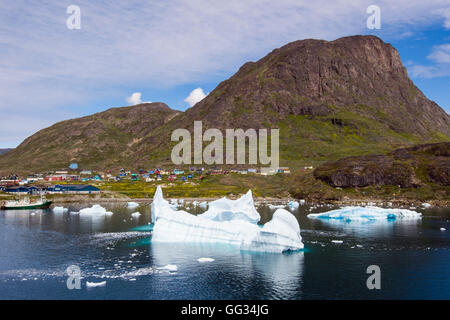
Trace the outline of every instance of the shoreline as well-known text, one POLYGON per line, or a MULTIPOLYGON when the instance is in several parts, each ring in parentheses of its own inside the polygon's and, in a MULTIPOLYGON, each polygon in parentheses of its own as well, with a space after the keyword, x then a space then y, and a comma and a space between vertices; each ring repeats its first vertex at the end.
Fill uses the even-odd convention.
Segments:
MULTIPOLYGON (((306 203, 311 204, 329 204, 339 206, 366 206, 370 205, 377 206, 388 206, 390 202, 392 207, 406 206, 419 208, 423 207, 423 203, 429 203, 433 207, 450 207, 450 200, 430 200, 424 201, 405 199, 379 199, 362 198, 358 199, 334 200, 325 199, 321 200, 317 199, 313 200, 309 200, 305 199, 306 203)), ((55 204, 74 203, 84 202, 89 203, 93 202, 100 203, 118 203, 135 202, 140 203, 149 204, 154 200, 151 198, 135 198, 121 197, 115 198, 97 197, 93 197, 85 195, 75 195, 69 198, 63 197, 59 199, 56 195, 53 199, 49 199, 55 204)), ((290 201, 297 201, 301 200, 289 197, 278 198, 268 197, 254 197, 255 204, 260 205, 264 203, 269 203, 275 205, 286 204, 290 201)), ((168 197, 165 199, 182 199, 186 202, 191 202, 195 201, 200 202, 206 201, 208 202, 220 199, 221 197, 168 197)), ((230 199, 236 200, 239 197, 226 197, 230 199)))

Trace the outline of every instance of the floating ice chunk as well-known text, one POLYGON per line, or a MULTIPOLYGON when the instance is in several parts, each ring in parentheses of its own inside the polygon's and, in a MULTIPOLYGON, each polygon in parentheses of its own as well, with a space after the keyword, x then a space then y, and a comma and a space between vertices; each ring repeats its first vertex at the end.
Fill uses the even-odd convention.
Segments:
POLYGON ((134 218, 139 218, 141 215, 141 213, 137 212, 135 212, 130 215, 134 218))
POLYGON ((91 282, 87 281, 86 284, 87 287, 101 287, 106 286, 106 281, 100 282, 91 282))
POLYGON ((431 204, 429 203, 423 203, 422 206, 424 208, 430 208, 431 206, 431 204))
POLYGON ((291 213, 283 209, 278 209, 274 214, 272 219, 261 228, 255 223, 261 219, 254 206, 251 191, 237 200, 221 199, 211 202, 208 211, 201 215, 196 216, 182 210, 176 210, 162 197, 162 190, 158 186, 152 205, 152 220, 154 224, 152 239, 153 243, 163 242, 170 243, 177 242, 184 243, 188 242, 221 243, 238 246, 242 250, 272 252, 279 252, 302 249, 303 245, 300 234, 300 228, 296 219, 291 213))
POLYGON ((344 242, 341 240, 333 240, 330 242, 338 244, 342 244, 344 242))
POLYGON ((106 209, 101 206, 97 204, 95 204, 90 208, 86 208, 79 211, 79 214, 82 215, 110 215, 113 213, 106 210, 106 209))
POLYGON ((64 213, 68 211, 68 209, 61 206, 57 206, 55 207, 51 210, 55 213, 64 213))
POLYGON ((202 263, 208 262, 212 262, 216 260, 212 258, 209 258, 203 257, 196 260, 199 262, 202 263))
POLYGON ((131 208, 135 208, 139 206, 139 204, 135 202, 127 202, 127 207, 131 209, 131 208))
POLYGON ((440 231, 446 231, 446 228, 442 228, 444 227, 440 228, 440 231))
POLYGON ((259 231, 249 244, 249 242, 244 242, 241 246, 242 249, 250 251, 273 252, 295 251, 304 248, 303 244, 301 241, 300 228, 297 219, 289 211, 282 209, 277 209, 273 215, 272 220, 263 225, 264 226, 257 231, 259 231))
POLYGON ((208 207, 208 203, 205 201, 202 202, 197 205, 201 208, 206 209, 208 207))
POLYGON ((360 221, 383 220, 408 219, 417 219, 421 218, 421 213, 405 209, 387 209, 376 207, 358 207, 350 206, 339 209, 317 214, 308 214, 307 217, 310 218, 329 219, 333 219, 345 221, 360 221))
POLYGON ((220 221, 243 220, 248 221, 256 224, 260 220, 260 216, 254 205, 252 194, 250 189, 245 195, 236 200, 231 200, 224 197, 218 200, 210 202, 208 210, 199 216, 208 219, 216 221, 220 221))
POLYGON ((175 272, 179 269, 178 268, 176 265, 169 264, 162 267, 159 267, 158 270, 163 270, 171 272, 175 272))
POLYGON ((268 207, 273 210, 285 208, 285 205, 275 205, 269 204, 268 207))
POLYGON ((295 201, 290 201, 288 204, 289 208, 293 210, 298 208, 299 206, 299 202, 295 201))

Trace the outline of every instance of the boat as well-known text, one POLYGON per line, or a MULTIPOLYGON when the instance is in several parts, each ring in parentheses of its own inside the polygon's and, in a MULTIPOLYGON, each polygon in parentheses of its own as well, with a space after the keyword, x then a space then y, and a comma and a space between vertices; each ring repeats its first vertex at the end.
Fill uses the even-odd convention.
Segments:
POLYGON ((0 209, 3 210, 15 210, 38 209, 45 209, 49 208, 52 203, 53 202, 48 200, 43 197, 39 198, 41 199, 34 199, 24 198, 19 200, 15 200, 3 201, 0 204, 0 209))

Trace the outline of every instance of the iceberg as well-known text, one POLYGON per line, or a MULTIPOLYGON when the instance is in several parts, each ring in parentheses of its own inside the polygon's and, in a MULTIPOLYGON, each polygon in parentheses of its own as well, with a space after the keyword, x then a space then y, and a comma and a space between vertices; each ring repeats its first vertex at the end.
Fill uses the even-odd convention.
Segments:
POLYGON ((274 210, 284 208, 287 206, 283 205, 277 205, 269 204, 268 207, 272 210, 274 210))
POLYGON ((137 212, 135 212, 130 215, 134 218, 139 218, 141 215, 141 213, 137 212))
POLYGON ((130 208, 135 208, 139 206, 139 204, 135 202, 127 202, 127 207, 130 208))
POLYGON ((112 215, 113 213, 107 210, 101 206, 97 204, 95 204, 90 208, 86 208, 79 211, 79 214, 82 215, 99 215, 97 216, 104 215, 112 215))
POLYGON ((299 206, 299 202, 295 201, 290 201, 288 204, 289 208, 292 210, 294 210, 298 208, 299 206))
POLYGON ((415 211, 404 209, 394 209, 388 208, 388 209, 377 207, 369 206, 365 207, 353 206, 348 206, 340 209, 332 210, 327 212, 315 214, 308 214, 307 217, 313 219, 332 219, 346 221, 362 221, 385 220, 408 219, 417 219, 421 218, 421 213, 415 211))
POLYGON ((260 219, 259 213, 255 210, 251 191, 237 200, 231 200, 224 198, 211 202, 208 210, 204 213, 196 216, 182 210, 175 210, 168 201, 164 199, 161 189, 158 185, 151 207, 152 222, 154 223, 152 238, 152 243, 181 243, 185 242, 202 243, 223 243, 236 246, 245 251, 275 252, 294 251, 303 248, 300 232, 300 228, 296 218, 288 210, 278 209, 273 215, 272 220, 260 227, 256 224, 260 219))
POLYGON ((167 265, 166 265, 162 267, 156 268, 159 270, 165 270, 171 272, 176 272, 178 269, 179 268, 175 265, 169 264, 167 265))
POLYGON ((51 210, 55 213, 64 213, 68 211, 68 209, 61 206, 57 206, 55 207, 51 210))
POLYGON ((106 286, 106 281, 100 282, 91 282, 87 281, 86 284, 87 287, 101 287, 106 286))
POLYGON ((209 202, 209 209, 205 212, 199 216, 212 220, 218 221, 244 220, 256 224, 261 218, 254 205, 251 189, 245 195, 241 197, 237 200, 230 200, 225 197, 215 201, 209 202))

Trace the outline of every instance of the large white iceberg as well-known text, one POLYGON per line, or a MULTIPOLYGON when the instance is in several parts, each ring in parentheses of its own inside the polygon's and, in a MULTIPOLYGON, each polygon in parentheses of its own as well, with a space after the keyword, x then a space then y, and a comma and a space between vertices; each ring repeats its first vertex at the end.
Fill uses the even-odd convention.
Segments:
POLYGON ((322 213, 314 214, 308 214, 307 218, 332 219, 346 221, 361 221, 384 220, 407 219, 417 219, 421 217, 421 213, 415 211, 404 209, 399 209, 383 208, 371 206, 364 207, 354 206, 343 207, 343 208, 330 211, 322 213))
POLYGON ((216 221, 244 220, 256 224, 261 218, 254 205, 251 189, 246 194, 237 200, 231 200, 224 197, 218 200, 210 202, 209 207, 207 211, 200 215, 201 217, 216 221))
POLYGON ((262 228, 257 225, 260 217, 254 206, 251 191, 237 200, 221 199, 211 202, 207 211, 200 215, 193 215, 185 211, 174 209, 163 197, 161 189, 158 185, 151 207, 152 221, 154 225, 152 239, 152 243, 163 242, 185 242, 224 243, 238 246, 241 250, 269 252, 279 252, 302 249, 304 245, 301 241, 300 228, 296 218, 289 212, 283 209, 278 209, 274 214, 272 220, 266 223, 262 228))

